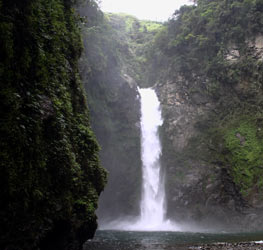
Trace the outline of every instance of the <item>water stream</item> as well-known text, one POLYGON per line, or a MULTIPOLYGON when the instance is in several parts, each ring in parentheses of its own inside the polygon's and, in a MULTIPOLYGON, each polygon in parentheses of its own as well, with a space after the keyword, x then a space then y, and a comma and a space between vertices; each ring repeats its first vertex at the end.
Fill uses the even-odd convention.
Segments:
POLYGON ((164 222, 165 210, 165 200, 164 181, 161 175, 161 167, 160 162, 161 148, 158 130, 159 126, 161 126, 163 122, 161 115, 160 104, 154 90, 150 89, 141 89, 139 90, 141 97, 141 141, 143 172, 143 182, 141 206, 141 216, 139 224, 146 229, 156 229, 162 226, 164 222))
POLYGON ((148 231, 179 230, 179 228, 174 225, 169 221, 165 219, 166 208, 165 207, 165 198, 164 177, 161 170, 160 158, 161 154, 161 145, 158 131, 163 122, 161 112, 160 103, 154 90, 149 88, 150 89, 138 89, 141 97, 141 138, 142 160, 142 164, 143 184, 142 189, 141 212, 140 218, 133 226, 134 230, 148 231))

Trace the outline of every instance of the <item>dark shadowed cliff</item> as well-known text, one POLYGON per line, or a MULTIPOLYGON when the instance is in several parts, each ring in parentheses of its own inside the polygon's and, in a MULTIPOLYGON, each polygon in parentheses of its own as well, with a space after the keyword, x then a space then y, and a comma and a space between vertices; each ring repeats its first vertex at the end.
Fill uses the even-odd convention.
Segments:
POLYGON ((0 249, 64 249, 78 249, 88 238, 92 237, 97 226, 95 213, 98 197, 104 186, 106 175, 98 160, 98 145, 89 125, 89 116, 81 82, 79 81, 78 62, 82 48, 77 16, 73 8, 73 1, 63 0, 12 1, 0 0, 0 101, 1 105, 0 118, 0 204, 0 249))

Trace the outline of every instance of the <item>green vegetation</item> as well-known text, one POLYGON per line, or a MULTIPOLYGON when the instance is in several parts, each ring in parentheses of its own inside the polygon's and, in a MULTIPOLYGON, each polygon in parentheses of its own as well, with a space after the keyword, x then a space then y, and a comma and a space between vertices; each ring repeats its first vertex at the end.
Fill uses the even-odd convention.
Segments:
POLYGON ((98 160, 98 153, 99 147, 89 126, 88 112, 78 72, 78 61, 82 48, 77 17, 72 7, 73 1, 54 0, 50 1, 39 0, 35 1, 0 1, 0 80, 1 84, 0 97, 1 106, 0 117, 0 191, 0 199, 1 203, 0 214, 0 249, 7 249, 77 249, 88 238, 92 237, 96 228, 96 217, 95 213, 98 197, 104 186, 106 175, 98 160))
POLYGON ((139 32, 155 32, 164 25, 160 22, 145 20, 139 20, 135 17, 127 14, 121 13, 117 14, 111 13, 105 13, 106 17, 109 22, 112 20, 119 21, 119 24, 121 24, 121 29, 125 28, 124 29, 126 33, 131 33, 138 29, 136 28, 139 28, 139 32), (124 25, 125 27, 122 26, 124 25))
POLYGON ((263 186, 262 178, 261 177, 263 173, 263 144, 262 137, 261 126, 259 127, 253 122, 253 118, 243 120, 239 120, 238 124, 234 124, 228 129, 224 135, 225 146, 228 152, 225 152, 226 164, 230 164, 235 183, 239 186, 241 191, 244 196, 248 196, 251 192, 255 192, 258 190, 262 190, 263 186))
POLYGON ((156 33, 163 25, 162 23, 152 21, 142 20, 140 22, 140 32, 152 32, 156 33))
POLYGON ((209 77, 210 83, 206 87, 208 92, 211 85, 222 84, 233 84, 253 73, 255 69, 262 68, 262 62, 260 62, 249 53, 248 41, 253 41, 256 35, 261 35, 263 2, 260 0, 214 0, 210 1, 204 0, 199 0, 197 6, 183 6, 180 10, 175 12, 174 18, 169 21, 164 31, 157 36, 155 45, 162 53, 169 57, 169 67, 174 72, 169 74, 181 74, 190 79, 192 71, 200 77, 209 77), (240 59, 238 62, 230 62, 226 60, 226 56, 230 51, 232 45, 239 51, 240 59))
POLYGON ((129 15, 123 14, 106 14, 107 19, 109 24, 112 28, 113 32, 118 39, 119 43, 123 49, 119 50, 119 61, 120 59, 123 74, 127 74, 133 78, 140 86, 146 87, 150 85, 149 81, 148 68, 151 63, 146 60, 151 52, 149 48, 152 48, 153 41, 155 36, 159 29, 161 29, 163 25, 162 23, 150 21, 141 21, 134 17, 129 15))
MULTIPOLYGON (((158 32, 150 49, 151 53, 147 55, 147 61, 151 63, 148 75, 152 76, 152 82, 159 82, 161 87, 167 81, 176 82, 178 89, 188 97, 187 102, 195 106, 195 96, 200 96, 213 106, 213 110, 197 118, 195 126, 195 133, 181 155, 180 159, 176 159, 171 148, 167 149, 167 153, 164 157, 178 161, 186 162, 191 158, 197 161, 218 162, 227 169, 238 189, 250 203, 253 194, 263 194, 263 188, 261 178, 262 172, 262 140, 261 131, 263 115, 262 98, 263 94, 262 77, 263 62, 260 47, 256 48, 258 39, 262 40, 263 10, 263 0, 198 0, 195 5, 181 7, 174 15, 158 32), (245 142, 240 143, 239 135, 245 142)), ((165 145, 170 143, 165 141, 165 145)))

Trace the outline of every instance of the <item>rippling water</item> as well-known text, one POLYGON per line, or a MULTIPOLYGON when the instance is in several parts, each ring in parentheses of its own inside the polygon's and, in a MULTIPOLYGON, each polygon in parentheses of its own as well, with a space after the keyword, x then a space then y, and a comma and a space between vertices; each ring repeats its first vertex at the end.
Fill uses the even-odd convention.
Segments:
POLYGON ((187 247, 197 245, 203 243, 226 242, 237 242, 254 241, 258 241, 263 239, 263 232, 251 233, 218 233, 214 234, 210 233, 197 233, 175 232, 140 232, 118 231, 97 231, 94 239, 89 241, 85 245, 84 250, 179 250, 190 249, 187 247))

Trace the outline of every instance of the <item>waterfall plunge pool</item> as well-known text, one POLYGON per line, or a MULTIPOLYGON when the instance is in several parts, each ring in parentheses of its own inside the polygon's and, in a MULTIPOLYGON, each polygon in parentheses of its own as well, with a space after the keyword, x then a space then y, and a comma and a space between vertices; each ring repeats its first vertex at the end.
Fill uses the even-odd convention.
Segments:
MULTIPOLYGON (((94 239, 88 241, 84 246, 83 250, 184 250, 191 249, 192 246, 197 246, 200 244, 205 244, 219 242, 229 242, 231 243, 240 242, 259 241, 263 239, 263 232, 247 233, 202 233, 180 232, 144 232, 128 231, 98 230, 95 235, 94 239)), ((263 249, 263 243, 261 247, 255 249, 263 249)), ((192 249, 198 249, 197 247, 192 249)))
MULTIPOLYGON (((203 248, 191 248, 191 246, 197 246, 201 244, 220 242, 238 242, 259 241, 263 239, 263 232, 255 233, 228 233, 186 232, 175 222, 171 222, 165 218, 166 209, 165 204, 164 176, 161 175, 161 167, 159 159, 161 152, 161 147, 158 132, 158 128, 162 123, 160 105, 154 89, 139 89, 141 97, 141 129, 142 139, 141 144, 142 150, 143 174, 142 179, 143 181, 141 207, 141 213, 139 218, 135 221, 115 221, 115 223, 101 226, 104 230, 98 230, 95 235, 94 239, 87 241, 82 250, 175 250, 198 249, 203 248), (106 230, 114 228, 116 230, 106 230)), ((260 247, 256 249, 263 249, 263 243, 260 247)))

